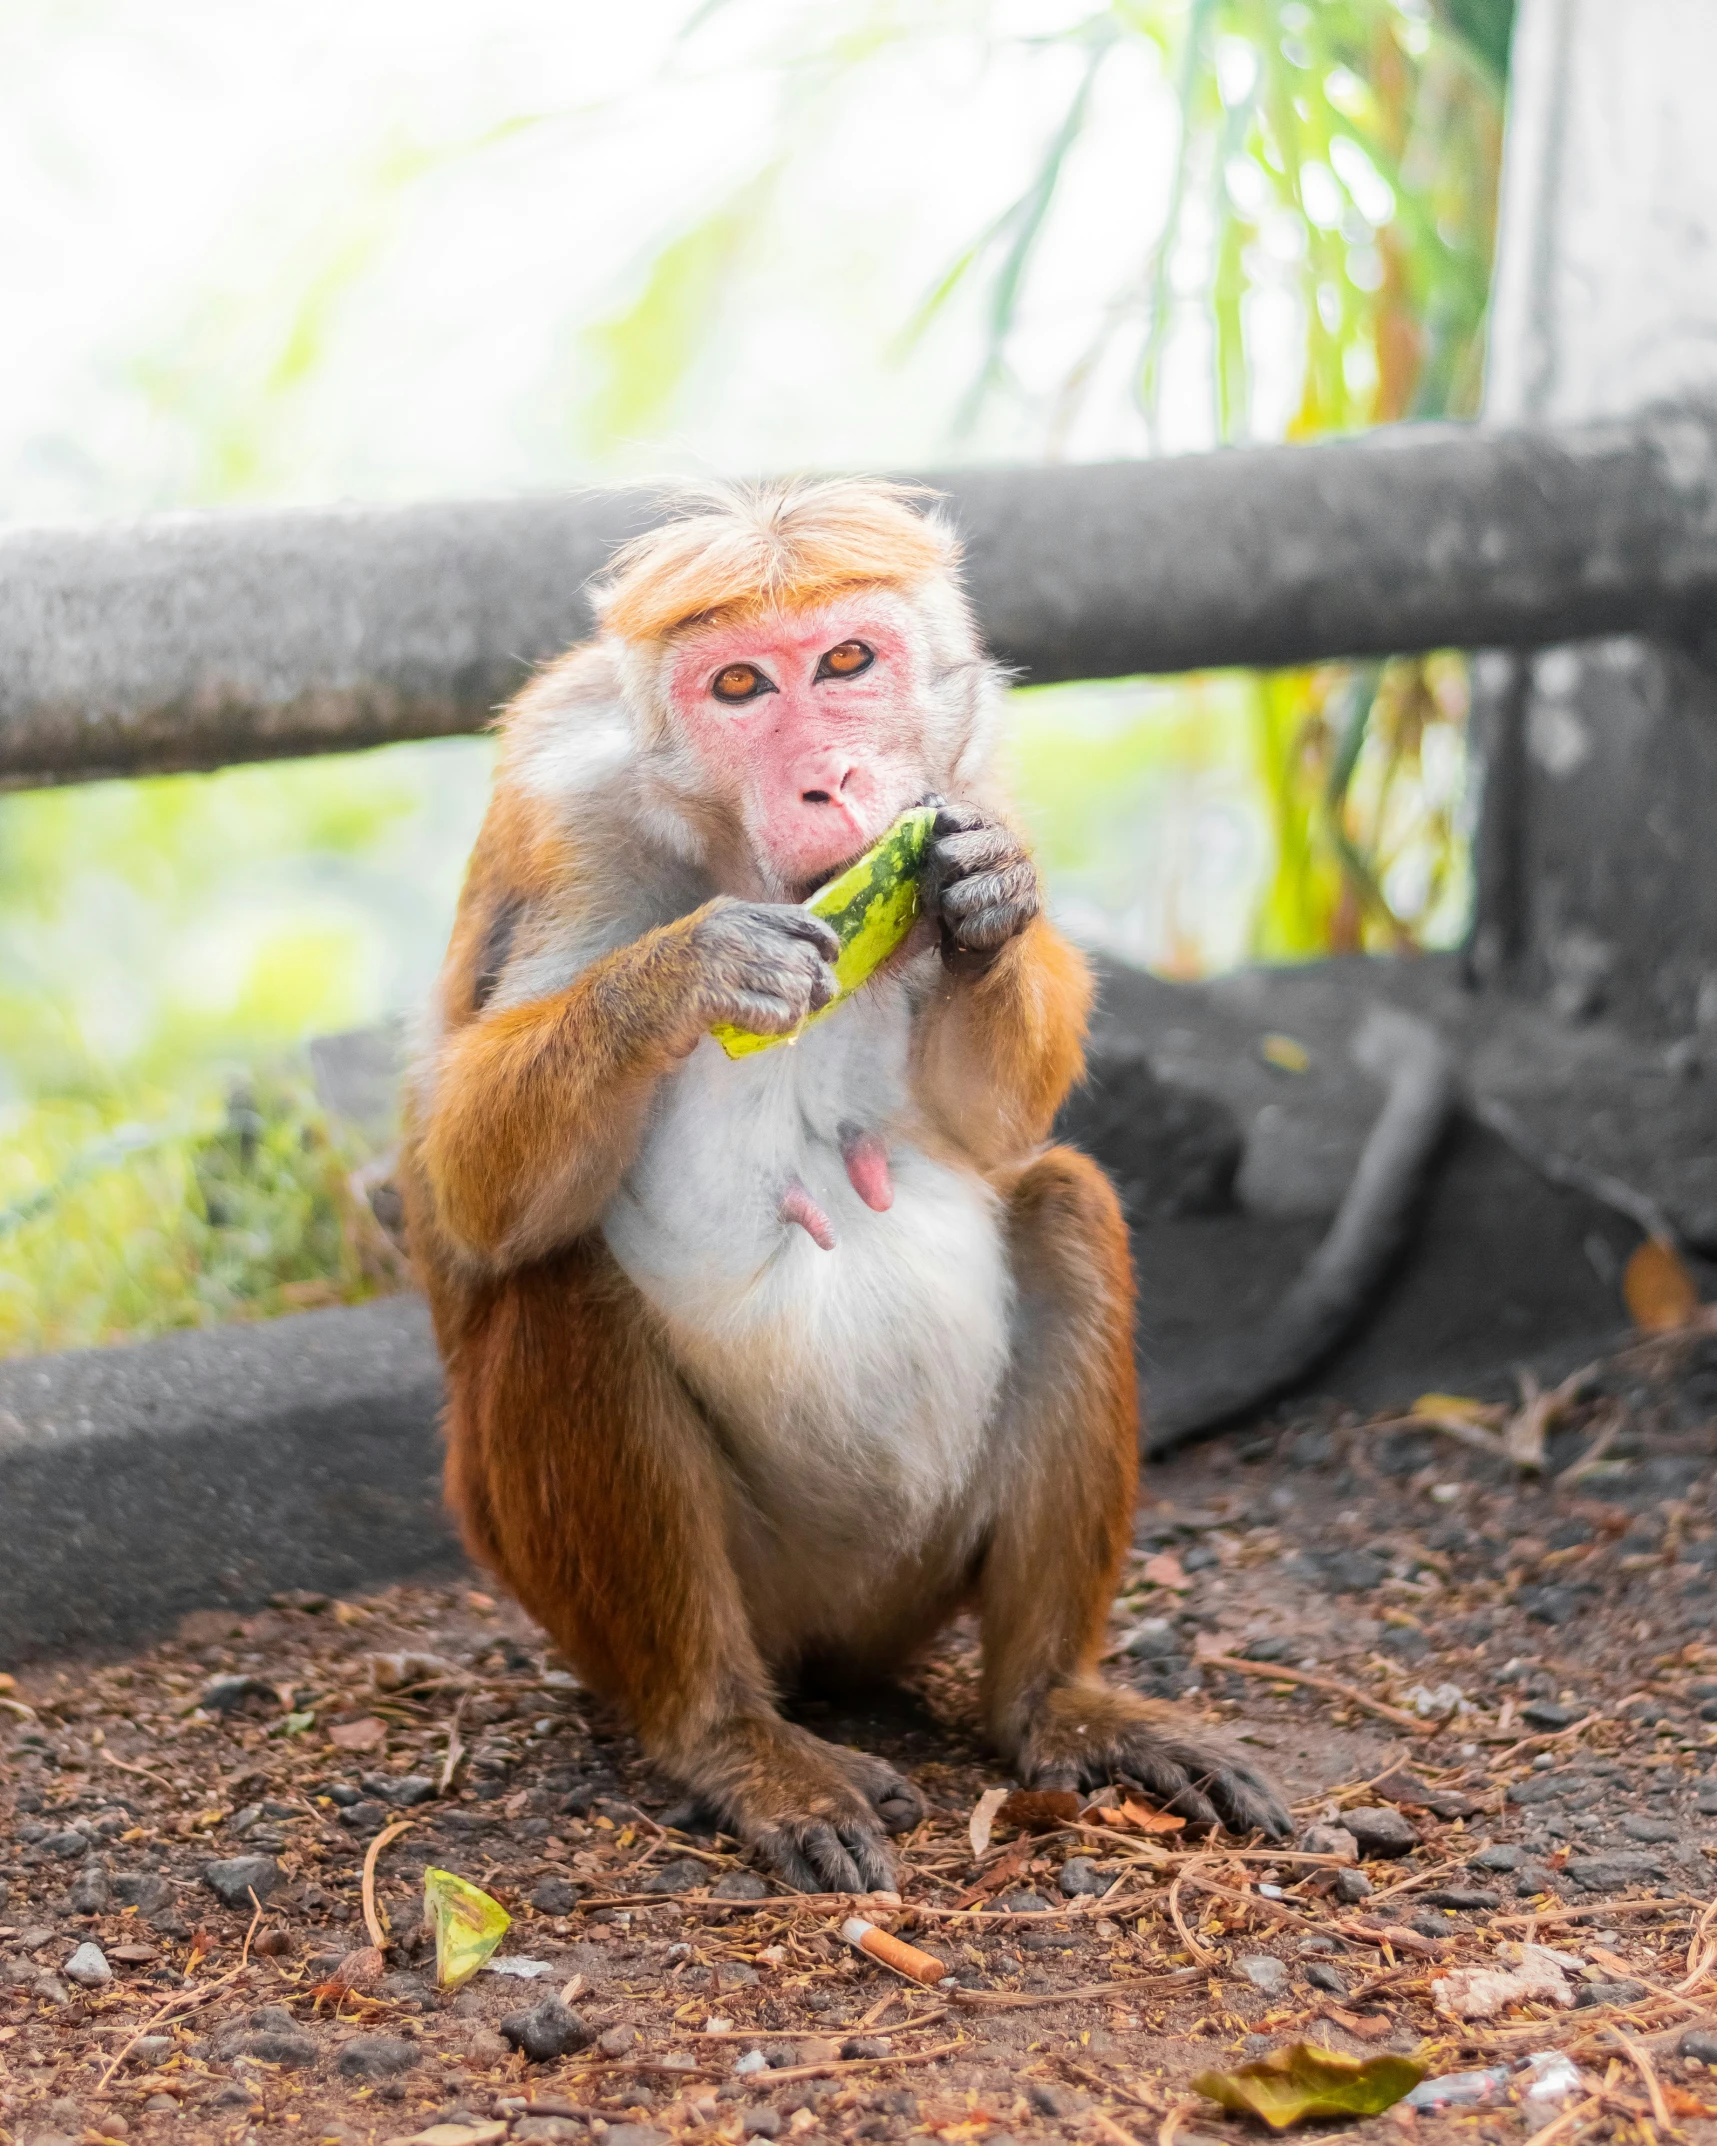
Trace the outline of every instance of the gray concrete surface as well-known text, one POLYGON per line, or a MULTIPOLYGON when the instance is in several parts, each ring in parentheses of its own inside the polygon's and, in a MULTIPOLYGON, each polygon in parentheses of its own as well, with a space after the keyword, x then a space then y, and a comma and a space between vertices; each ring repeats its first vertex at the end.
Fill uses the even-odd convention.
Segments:
MULTIPOLYGON (((1034 682, 1462 646, 1528 646, 1647 628, 1676 633, 1711 613, 1717 593, 1717 408, 1650 411, 1625 423, 1490 432, 1463 426, 1397 425, 1354 440, 1097 466, 930 473, 965 533, 972 592, 995 652, 1034 682)), ((616 542, 655 511, 642 494, 593 493, 511 501, 163 516, 129 525, 0 531, 0 782, 14 786, 331 751, 478 728, 536 664, 589 631, 586 584, 616 542)))
POLYGON ((437 1417, 442 1386, 423 1304, 404 1296, 364 1306, 0 1364, 0 1661, 111 1646, 167 1629, 191 1607, 257 1604, 279 1589, 304 1588, 336 1593, 378 1581, 458 1568, 459 1550, 440 1507, 437 1417))

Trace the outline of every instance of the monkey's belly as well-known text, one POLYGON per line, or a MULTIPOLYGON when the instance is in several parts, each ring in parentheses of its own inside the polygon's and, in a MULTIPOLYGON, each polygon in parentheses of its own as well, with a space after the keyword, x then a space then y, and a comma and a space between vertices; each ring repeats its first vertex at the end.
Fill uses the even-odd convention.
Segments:
MULTIPOLYGON (((789 1558, 799 1587, 835 1602, 886 1584, 889 1570, 962 1526, 1006 1363, 1012 1290, 997 1199, 980 1179, 890 1141, 893 1205, 879 1214, 856 1191, 840 1152, 841 1125, 882 1123, 898 1091, 889 1032, 856 1022, 842 1038, 811 1033, 797 1047, 732 1064, 703 1045, 676 1077, 644 1150, 603 1222, 616 1260, 660 1315, 685 1376, 720 1425, 725 1449, 742 1480, 756 1554, 789 1558), (782 1214, 783 1188, 795 1177, 834 1227, 830 1251, 782 1214)), ((813 1627, 830 1623, 806 1597, 802 1614, 813 1627)))

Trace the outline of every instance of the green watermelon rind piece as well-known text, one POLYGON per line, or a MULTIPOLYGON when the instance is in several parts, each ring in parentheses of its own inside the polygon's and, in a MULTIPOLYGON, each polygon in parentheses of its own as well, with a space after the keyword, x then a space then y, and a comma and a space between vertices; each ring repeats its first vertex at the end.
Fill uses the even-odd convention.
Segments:
POLYGON ((932 806, 910 808, 861 858, 819 891, 804 906, 831 926, 842 945, 833 967, 839 990, 829 1004, 786 1035, 765 1035, 718 1023, 711 1031, 729 1057, 737 1059, 795 1040, 810 1025, 823 1019, 863 985, 902 944, 920 913, 919 878, 937 811, 932 806))

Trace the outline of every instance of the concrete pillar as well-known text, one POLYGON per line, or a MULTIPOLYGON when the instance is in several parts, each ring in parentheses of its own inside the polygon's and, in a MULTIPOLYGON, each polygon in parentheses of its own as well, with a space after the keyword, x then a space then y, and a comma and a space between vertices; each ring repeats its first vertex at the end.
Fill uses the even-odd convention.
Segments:
MULTIPOLYGON (((1717 75, 1717 3, 1706 0, 1521 0, 1515 33, 1485 415, 1498 422, 1619 417, 1688 398, 1717 401, 1717 135, 1709 87, 1717 75)), ((1684 643, 1607 639, 1545 650, 1524 661, 1481 663, 1479 740, 1484 778, 1473 967, 1545 995, 1571 1020, 1609 1012, 1637 1029, 1670 1037, 1709 1027, 1717 1056, 1717 675, 1700 657, 1717 651, 1717 621, 1690 620, 1684 643)), ((1685 477, 1708 478, 1704 442, 1669 420, 1660 433, 1666 463, 1691 455, 1685 477)))

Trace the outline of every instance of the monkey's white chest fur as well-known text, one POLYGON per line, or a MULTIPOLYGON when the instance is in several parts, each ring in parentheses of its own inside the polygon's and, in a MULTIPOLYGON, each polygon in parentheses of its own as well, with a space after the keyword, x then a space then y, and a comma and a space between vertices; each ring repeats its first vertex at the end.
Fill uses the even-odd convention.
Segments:
POLYGON ((1011 1288, 997 1199, 979 1178, 936 1161, 890 1134, 905 1106, 909 1012, 903 988, 887 980, 874 984, 791 1045, 732 1062, 707 1038, 664 1086, 650 1134, 602 1223, 615 1258, 661 1316, 690 1382, 716 1418, 760 1520, 771 1533, 790 1528, 833 1550, 863 1545, 874 1559, 920 1539, 958 1502, 977 1468, 1007 1355, 1011 1288), (843 1126, 876 1132, 887 1142, 895 1197, 886 1212, 872 1212, 850 1184, 840 1145, 843 1126), (784 1193, 796 1177, 833 1225, 837 1242, 827 1252, 780 1212, 784 1193))

